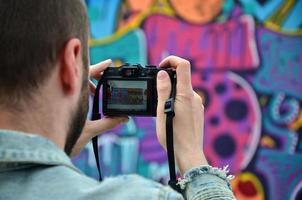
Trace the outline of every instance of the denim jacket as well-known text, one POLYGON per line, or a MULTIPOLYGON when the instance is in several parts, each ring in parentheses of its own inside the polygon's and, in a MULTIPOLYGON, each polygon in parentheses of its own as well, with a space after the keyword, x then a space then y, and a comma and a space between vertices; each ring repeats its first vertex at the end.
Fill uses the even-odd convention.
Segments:
POLYGON ((227 176, 220 170, 218 174, 209 167, 198 168, 190 170, 185 174, 185 178, 181 181, 181 185, 184 190, 183 194, 177 193, 168 186, 164 186, 155 182, 136 175, 124 175, 106 179, 101 183, 81 173, 72 163, 69 157, 57 146, 49 140, 43 137, 14 131, 4 130, 0 130, 0 200, 19 200, 17 199, 30 200, 42 199, 49 200, 64 200, 68 199, 95 200, 111 200, 122 199, 129 200, 138 199, 155 200, 186 199, 190 200, 201 199, 235 199, 229 185, 229 181, 227 176))

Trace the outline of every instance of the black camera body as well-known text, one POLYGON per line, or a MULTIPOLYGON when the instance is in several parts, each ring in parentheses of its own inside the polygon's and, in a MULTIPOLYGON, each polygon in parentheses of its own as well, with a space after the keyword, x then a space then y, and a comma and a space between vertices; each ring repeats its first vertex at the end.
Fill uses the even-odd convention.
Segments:
POLYGON ((147 65, 144 67, 139 64, 129 64, 127 63, 119 67, 110 67, 105 70, 102 77, 103 83, 103 114, 109 116, 156 116, 157 100, 157 90, 156 85, 157 73, 161 70, 165 70, 169 74, 171 81, 171 86, 176 80, 176 74, 175 70, 171 69, 163 68, 158 68, 153 65, 147 65))

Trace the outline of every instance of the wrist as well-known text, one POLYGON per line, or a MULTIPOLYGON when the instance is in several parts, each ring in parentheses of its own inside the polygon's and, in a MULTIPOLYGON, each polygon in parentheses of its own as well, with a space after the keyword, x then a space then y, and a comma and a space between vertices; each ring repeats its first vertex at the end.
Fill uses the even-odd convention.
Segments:
POLYGON ((193 168, 198 167, 202 165, 208 165, 206 158, 203 153, 203 152, 198 151, 200 152, 189 152, 180 154, 176 154, 176 157, 177 165, 179 169, 182 176, 184 175, 184 173, 193 168))

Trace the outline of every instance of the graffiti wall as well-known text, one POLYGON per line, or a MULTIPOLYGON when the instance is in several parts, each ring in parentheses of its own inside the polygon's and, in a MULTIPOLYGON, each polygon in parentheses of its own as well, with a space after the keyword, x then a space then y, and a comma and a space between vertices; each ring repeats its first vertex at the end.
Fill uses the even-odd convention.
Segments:
MULTIPOLYGON (((167 55, 177 55, 190 60, 192 67, 192 80, 195 90, 203 97, 205 105, 205 130, 204 149, 210 164, 221 167, 230 164, 231 173, 237 175, 232 185, 238 199, 257 200, 265 199, 278 200, 290 199, 294 200, 302 199, 302 27, 302 0, 296 0, 142 0, 86 0, 88 8, 91 29, 90 54, 92 64, 110 58, 118 65, 124 62, 147 64, 157 64, 167 55)), ((132 117, 128 123, 100 136, 99 148, 103 174, 110 176, 121 174, 136 173, 163 183, 168 180, 168 166, 165 152, 158 143, 156 138, 154 118, 146 118, 132 117)), ((78 157, 72 161, 90 177, 98 177, 91 144, 88 144, 78 157)))

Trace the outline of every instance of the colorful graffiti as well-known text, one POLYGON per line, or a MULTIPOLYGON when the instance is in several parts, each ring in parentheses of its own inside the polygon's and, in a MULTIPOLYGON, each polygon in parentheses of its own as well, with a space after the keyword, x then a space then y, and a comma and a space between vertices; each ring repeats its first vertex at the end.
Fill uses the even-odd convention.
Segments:
POLYGON ((206 97, 206 107, 205 132, 210 134, 205 134, 205 138, 204 142, 205 150, 208 160, 212 165, 219 166, 224 166, 232 163, 229 170, 233 173, 237 173, 246 168, 246 167, 254 155, 257 148, 260 136, 261 115, 256 95, 251 87, 243 78, 232 72, 226 72, 224 73, 206 73, 193 74, 192 80, 194 89, 206 97))
MULTIPOLYGON (((237 176, 231 184, 238 199, 254 200, 271 199, 275 200, 288 199, 297 200, 302 198, 302 78, 302 1, 298 0, 263 0, 206 0, 202 1, 164 0, 120 0, 106 1, 86 0, 90 19, 91 31, 90 51, 92 64, 111 57, 116 63, 126 62, 158 64, 163 57, 173 54, 190 60, 192 67, 192 81, 194 89, 203 97, 205 106, 205 130, 204 149, 210 164, 221 167, 229 163, 231 172, 237 176)), ((102 167, 105 176, 112 176, 120 174, 136 173, 163 183, 167 183, 168 171, 166 155, 156 139, 154 118, 146 118, 132 117, 128 123, 99 136, 99 148, 102 167)), ((72 161, 89 176, 97 178, 97 173, 91 144, 88 144, 78 157, 72 161)))
POLYGON ((243 70, 252 69, 257 67, 259 63, 254 36, 254 23, 251 17, 243 15, 237 19, 233 19, 221 24, 217 23, 205 26, 192 25, 171 17, 163 15, 152 14, 145 21, 143 27, 147 40, 148 47, 149 62, 154 63, 159 63, 164 56, 172 54, 175 55, 182 55, 191 61, 193 65, 193 70, 197 69, 228 70, 226 69, 243 70))

